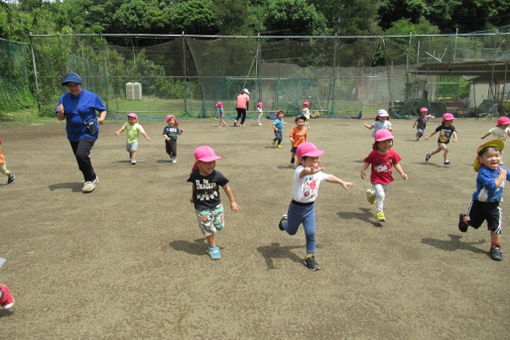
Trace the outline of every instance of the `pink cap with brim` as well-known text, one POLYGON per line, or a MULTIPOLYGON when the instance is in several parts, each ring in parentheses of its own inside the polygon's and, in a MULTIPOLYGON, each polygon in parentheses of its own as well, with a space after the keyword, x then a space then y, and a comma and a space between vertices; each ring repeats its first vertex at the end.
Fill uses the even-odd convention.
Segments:
POLYGON ((389 115, 387 111, 383 109, 381 109, 377 111, 377 116, 382 117, 389 117, 389 115))
POLYGON ((220 101, 219 101, 214 105, 217 107, 223 107, 223 103, 220 101))
POLYGON ((300 144, 296 151, 296 154, 298 158, 307 157, 318 157, 324 154, 326 152, 325 151, 318 149, 314 144, 309 142, 305 142, 305 143, 300 144))
POLYGON ((177 119, 174 115, 170 114, 166 116, 166 122, 169 122, 173 117, 175 121, 175 125, 178 126, 179 124, 177 119))
POLYGON ((126 116, 129 117, 133 118, 138 119, 138 117, 136 113, 130 112, 132 113, 130 113, 126 116))
POLYGON ((194 154, 196 161, 209 162, 210 162, 221 159, 221 157, 217 155, 216 154, 214 150, 209 146, 205 145, 202 145, 195 149, 194 154))
POLYGON ((385 129, 381 129, 376 132, 374 136, 375 140, 375 141, 380 142, 392 139, 394 139, 394 137, 390 131, 385 129))
POLYGON ((505 125, 510 124, 510 118, 509 118, 505 116, 501 116, 503 117, 499 117, 497 121, 497 125, 505 125))
POLYGON ((446 121, 453 120, 455 119, 454 115, 450 113, 445 113, 444 115, 443 113, 442 119, 446 121))
POLYGON ((420 112, 428 112, 429 111, 428 108, 424 107, 422 107, 421 109, 420 107, 420 112))
POLYGON ((303 104, 303 106, 305 106, 309 107, 310 105, 311 104, 307 101, 304 101, 303 104))
POLYGON ((263 103, 260 101, 257 103, 257 107, 261 107, 262 108, 263 107, 263 103))

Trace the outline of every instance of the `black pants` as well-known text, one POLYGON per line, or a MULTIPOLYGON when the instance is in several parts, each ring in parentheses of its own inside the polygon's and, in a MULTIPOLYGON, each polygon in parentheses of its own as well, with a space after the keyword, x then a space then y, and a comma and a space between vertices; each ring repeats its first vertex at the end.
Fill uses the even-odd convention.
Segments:
POLYGON ((79 141, 75 142, 70 142, 72 149, 77 161, 79 168, 82 173, 84 177, 85 182, 88 181, 92 181, 97 177, 91 163, 89 155, 92 148, 95 142, 95 139, 84 138, 79 141))
POLYGON ((165 141, 166 147, 166 151, 168 155, 172 158, 175 158, 177 155, 177 145, 176 141, 172 141, 172 140, 170 141, 165 141))
POLYGON ((241 118, 240 124, 244 124, 246 117, 246 109, 240 108, 236 108, 237 114, 236 122, 237 121, 241 118))

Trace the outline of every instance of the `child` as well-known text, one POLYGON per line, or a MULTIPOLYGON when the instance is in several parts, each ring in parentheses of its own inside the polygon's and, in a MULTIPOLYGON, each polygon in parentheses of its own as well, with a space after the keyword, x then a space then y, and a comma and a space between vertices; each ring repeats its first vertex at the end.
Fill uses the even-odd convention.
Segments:
POLYGON ((392 125, 390 121, 389 120, 389 115, 387 111, 383 109, 379 109, 381 110, 378 110, 377 115, 374 122, 371 125, 367 124, 363 119, 362 124, 368 129, 374 129, 373 133, 372 131, 372 136, 375 136, 375 133, 380 130, 383 129, 389 130, 391 133, 392 129, 392 125))
POLYGON ((302 111, 302 116, 306 117, 305 118, 305 125, 306 129, 310 129, 310 122, 311 114, 309 109, 310 105, 311 104, 307 101, 304 101, 302 105, 303 106, 302 111))
POLYGON ((461 232, 465 233, 470 225, 477 230, 486 219, 491 240, 490 255, 492 260, 501 261, 503 256, 501 249, 501 236, 503 219, 501 203, 503 199, 503 192, 505 180, 510 181, 510 170, 500 165, 501 153, 504 147, 503 141, 496 139, 487 142, 479 146, 477 150, 477 156, 474 162, 474 170, 478 172, 476 183, 476 190, 472 196, 472 200, 466 212, 459 215, 459 222, 458 227, 461 232))
POLYGON ((273 124, 273 128, 275 136, 272 143, 274 147, 281 148, 282 137, 283 129, 284 121, 283 123, 284 111, 282 110, 278 110, 276 114, 277 118, 274 120, 273 124))
MULTIPOLYGON (((0 148, 0 172, 8 177, 7 184, 11 184, 14 183, 15 178, 15 174, 8 170, 6 166, 6 162, 1 147, 0 148)), ((0 145, 2 144, 2 140, 0 138, 0 145)))
MULTIPOLYGON (((307 129, 305 128, 305 124, 306 118, 303 116, 299 116, 295 118, 296 126, 291 130, 290 135, 290 141, 292 146, 290 152, 291 150, 291 159, 290 163, 294 165, 296 151, 299 145, 306 142, 307 136, 307 129)), ((296 163, 296 166, 300 163, 296 163)))
POLYGON ((438 142, 438 148, 431 152, 432 153, 427 153, 425 159, 427 162, 431 157, 431 156, 443 150, 444 152, 444 164, 449 166, 450 162, 448 159, 448 148, 447 144, 449 143, 451 138, 452 143, 457 142, 457 136, 455 127, 452 124, 455 118, 453 114, 449 113, 445 113, 442 117, 442 121, 441 125, 436 128, 435 131, 425 138, 427 140, 431 137, 436 133, 439 132, 438 142))
POLYGON ((263 110, 263 104, 260 100, 257 104, 257 113, 258 125, 260 126, 264 125, 262 124, 263 110))
POLYGON ((505 142, 508 136, 510 136, 510 118, 506 117, 507 116, 503 116, 498 118, 496 126, 490 129, 487 133, 480 137, 483 139, 492 134, 494 138, 496 138, 505 142))
POLYGON ((316 221, 314 207, 314 203, 317 197, 320 184, 323 181, 331 182, 340 184, 344 189, 353 188, 353 183, 344 181, 333 175, 327 174, 323 172, 324 169, 320 167, 320 162, 319 157, 324 154, 324 150, 319 150, 313 143, 305 142, 298 147, 296 152, 300 165, 294 170, 293 189, 293 198, 289 205, 287 214, 283 215, 279 223, 279 229, 286 232, 290 235, 295 235, 302 222, 305 231, 306 239, 306 255, 304 263, 308 268, 314 271, 319 270, 320 266, 315 259, 316 243, 315 239, 316 227, 316 221))
POLYGON ((405 181, 409 178, 400 165, 401 158, 397 152, 392 149, 394 137, 390 131, 386 130, 378 130, 374 136, 375 142, 373 145, 373 149, 369 155, 364 159, 364 163, 361 172, 361 178, 366 179, 365 171, 371 164, 371 174, 370 179, 374 189, 368 189, 366 192, 368 200, 370 204, 375 204, 376 213, 375 215, 378 222, 385 222, 385 216, 383 210, 383 205, 387 186, 394 180, 392 176, 392 167, 393 165, 405 181))
MULTIPOLYGON (((166 117, 167 126, 164 127, 163 134, 165 141, 166 152, 170 156, 171 162, 175 164, 177 162, 176 158, 177 154, 177 136, 182 134, 183 130, 178 127, 179 123, 174 115, 169 114, 166 117)), ((221 117, 220 119, 220 125, 221 123, 221 117)), ((221 106, 221 111, 223 108, 221 106)))
POLYGON ((219 119, 218 128, 222 127, 226 127, 226 124, 224 120, 224 110, 223 103, 220 101, 218 101, 215 106, 218 107, 218 111, 219 119))
POLYGON ((10 291, 6 285, 0 283, 0 304, 4 310, 6 310, 11 309, 14 305, 14 299, 10 291))
POLYGON ((420 139, 423 135, 426 128, 427 121, 430 119, 436 118, 433 116, 428 114, 428 108, 424 107, 423 106, 420 110, 420 115, 415 121, 413 125, 413 128, 417 127, 416 140, 417 141, 421 140, 420 139))
POLYGON ((230 202, 230 207, 235 213, 240 209, 228 184, 228 179, 223 176, 220 172, 215 170, 216 162, 220 158, 211 147, 204 145, 195 149, 194 154, 196 160, 191 173, 187 181, 193 183, 191 201, 194 205, 199 227, 206 236, 208 247, 208 253, 212 260, 218 260, 221 258, 220 249, 215 242, 215 238, 216 232, 221 230, 224 226, 224 214, 223 207, 220 200, 219 185, 223 188, 230 202))
POLYGON ((151 138, 147 135, 143 128, 138 122, 138 118, 136 113, 129 113, 127 116, 128 122, 124 123, 124 125, 119 129, 115 133, 118 137, 122 131, 127 130, 127 139, 126 150, 128 151, 130 160, 132 165, 136 165, 136 155, 137 153, 139 140, 138 139, 141 133, 150 143, 151 138))

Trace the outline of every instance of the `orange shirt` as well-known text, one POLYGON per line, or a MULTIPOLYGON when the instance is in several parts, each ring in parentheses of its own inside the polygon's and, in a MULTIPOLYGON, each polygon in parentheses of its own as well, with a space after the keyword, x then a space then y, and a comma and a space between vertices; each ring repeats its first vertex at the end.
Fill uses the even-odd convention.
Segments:
POLYGON ((292 129, 290 133, 290 137, 294 139, 293 140, 292 147, 296 147, 305 142, 306 142, 307 136, 307 129, 304 127, 301 128, 296 126, 292 129))

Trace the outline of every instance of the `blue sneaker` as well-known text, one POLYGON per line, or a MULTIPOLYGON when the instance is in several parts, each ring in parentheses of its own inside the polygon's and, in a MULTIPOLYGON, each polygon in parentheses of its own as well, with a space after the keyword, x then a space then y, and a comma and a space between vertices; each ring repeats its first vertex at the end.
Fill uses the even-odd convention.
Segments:
POLYGON ((218 246, 214 246, 216 247, 208 248, 208 253, 211 258, 211 259, 215 260, 219 260, 221 257, 220 251, 218 246))

